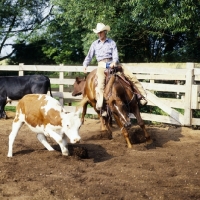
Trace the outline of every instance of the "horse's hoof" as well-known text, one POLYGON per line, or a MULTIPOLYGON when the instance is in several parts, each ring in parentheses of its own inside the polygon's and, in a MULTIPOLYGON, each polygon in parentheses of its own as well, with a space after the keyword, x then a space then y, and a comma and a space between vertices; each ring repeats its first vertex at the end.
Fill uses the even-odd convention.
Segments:
POLYGON ((113 139, 112 134, 110 134, 106 129, 105 131, 101 131, 101 139, 109 139, 109 140, 113 139))
POLYGON ((146 144, 152 144, 153 142, 153 141, 150 137, 146 139, 146 144))
POLYGON ((110 140, 114 139, 113 138, 112 135, 109 135, 108 138, 110 140))
POLYGON ((128 148, 132 148, 132 145, 128 145, 128 148))

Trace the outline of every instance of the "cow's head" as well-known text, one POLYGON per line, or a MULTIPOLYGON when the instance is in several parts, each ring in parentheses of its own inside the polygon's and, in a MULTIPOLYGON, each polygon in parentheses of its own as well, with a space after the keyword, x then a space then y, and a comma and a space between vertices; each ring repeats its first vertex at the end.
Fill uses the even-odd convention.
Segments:
POLYGON ((82 78, 76 77, 75 84, 74 82, 72 96, 77 96, 85 93, 84 92, 84 91, 86 80, 85 76, 84 78, 82 78))
POLYGON ((79 130, 81 126, 82 123, 80 118, 79 115, 81 111, 80 108, 77 112, 65 113, 63 117, 63 121, 62 125, 63 127, 63 131, 69 139, 71 143, 78 143, 80 141, 81 137, 79 135, 79 130))

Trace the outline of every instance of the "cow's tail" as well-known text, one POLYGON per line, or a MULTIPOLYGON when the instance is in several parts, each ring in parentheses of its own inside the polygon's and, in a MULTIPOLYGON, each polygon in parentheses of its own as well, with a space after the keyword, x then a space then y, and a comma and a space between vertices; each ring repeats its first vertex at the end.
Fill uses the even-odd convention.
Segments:
POLYGON ((51 84, 49 82, 49 88, 50 96, 53 97, 51 89, 51 84))
POLYGON ((48 84, 49 82, 48 89, 50 93, 50 96, 53 97, 51 89, 51 85, 50 78, 46 76, 48 79, 48 84))

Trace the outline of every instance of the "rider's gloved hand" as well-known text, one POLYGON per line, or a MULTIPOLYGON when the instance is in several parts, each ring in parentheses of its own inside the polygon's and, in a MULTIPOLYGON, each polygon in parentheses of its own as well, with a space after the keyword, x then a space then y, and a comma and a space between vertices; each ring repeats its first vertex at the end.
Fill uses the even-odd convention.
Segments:
POLYGON ((117 63, 113 62, 110 64, 110 68, 114 68, 116 64, 117 63))
POLYGON ((87 67, 85 66, 83 66, 83 72, 86 73, 87 73, 87 67))

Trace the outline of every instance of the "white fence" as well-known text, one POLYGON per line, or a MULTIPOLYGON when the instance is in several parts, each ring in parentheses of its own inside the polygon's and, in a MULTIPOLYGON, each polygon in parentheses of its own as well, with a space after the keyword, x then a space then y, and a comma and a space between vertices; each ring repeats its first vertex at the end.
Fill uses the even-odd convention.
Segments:
MULTIPOLYGON (((200 109, 200 85, 197 84, 200 80, 200 64, 194 63, 124 63, 138 78, 148 93, 148 105, 160 107, 167 115, 157 115, 150 112, 148 113, 141 113, 143 119, 145 120, 165 123, 181 125, 183 126, 200 125, 200 118, 192 118, 192 111, 200 109), (158 98, 159 92, 163 92, 171 95, 171 98, 158 98), (184 114, 182 114, 173 108, 178 108, 184 110, 184 114)), ((53 97, 59 97, 60 101, 69 112, 75 110, 75 107, 70 104, 71 102, 78 101, 82 98, 82 96, 72 97, 70 87, 71 89, 75 79, 74 75, 69 78, 64 78, 64 75, 67 71, 69 75, 74 73, 72 72, 82 72, 82 66, 49 65, 25 65, 21 64, 17 65, 0 66, 0 74, 3 71, 17 71, 19 76, 26 74, 26 72, 57 72, 59 77, 55 78, 51 78, 51 84, 59 84, 59 90, 53 92, 53 97), (70 103, 67 106, 66 103, 70 103)), ((88 108, 87 114, 96 114, 93 108, 88 108)), ((88 66, 88 72, 92 71, 97 66, 88 66)), ((12 105, 16 105, 15 101, 12 105)))

